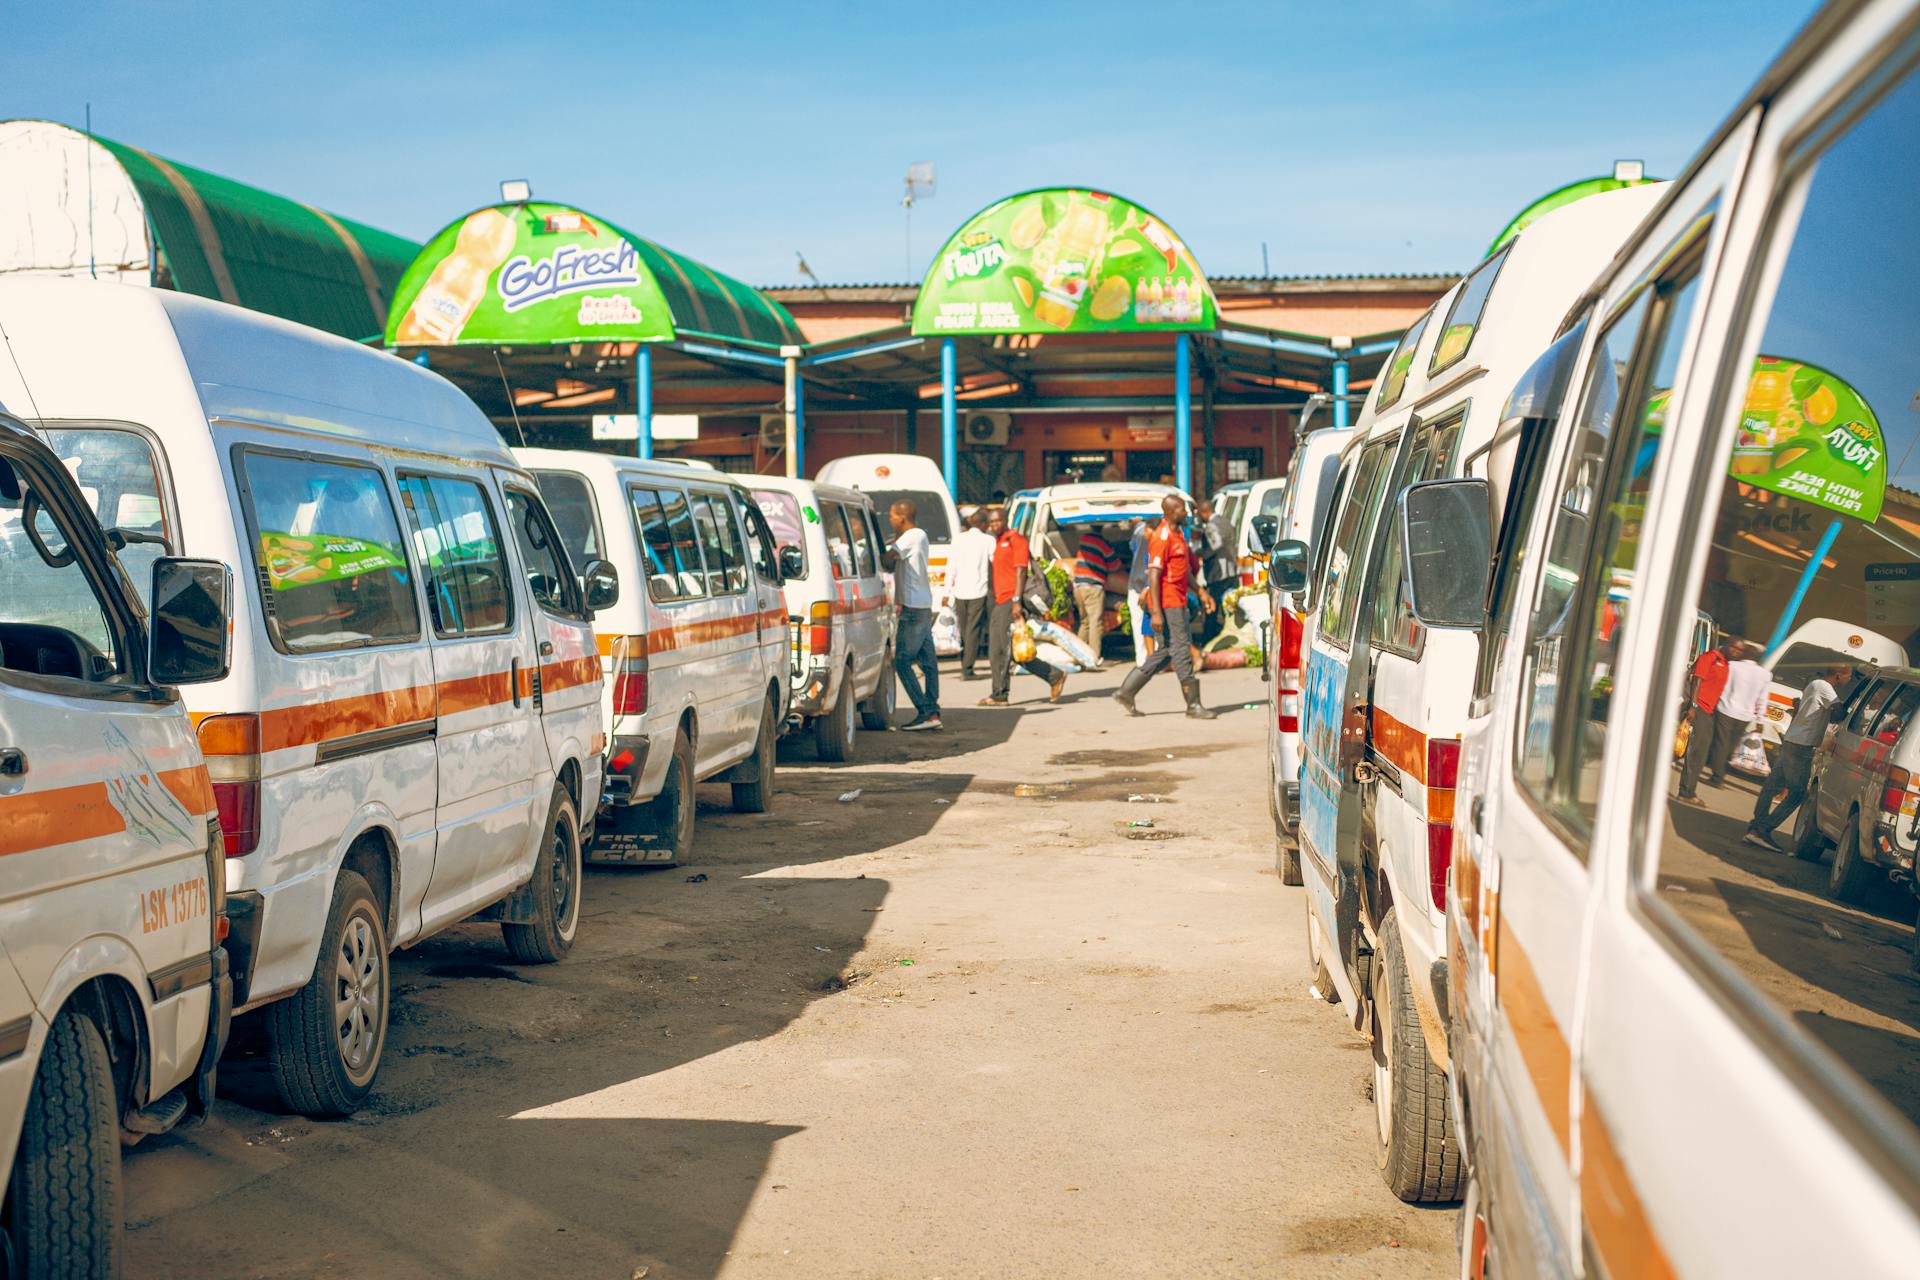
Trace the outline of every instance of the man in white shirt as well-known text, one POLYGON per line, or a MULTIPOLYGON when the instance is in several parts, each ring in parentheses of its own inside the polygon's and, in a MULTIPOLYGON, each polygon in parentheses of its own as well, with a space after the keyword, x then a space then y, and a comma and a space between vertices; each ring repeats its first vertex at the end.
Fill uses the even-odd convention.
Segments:
POLYGON ((961 672, 963 680, 979 679, 975 668, 978 657, 987 647, 991 563, 996 541, 986 532, 987 512, 983 506, 972 511, 963 522, 964 526, 954 545, 949 562, 950 579, 961 647, 961 672))
POLYGON ((915 718, 901 728, 908 731, 937 730, 942 727, 938 697, 938 664, 932 636, 932 597, 928 566, 929 538, 916 524, 917 506, 911 499, 902 499, 891 506, 888 519, 897 536, 885 555, 886 567, 893 572, 899 616, 896 638, 895 669, 915 709, 915 718))
POLYGON ((1748 727, 1756 724, 1764 716, 1771 682, 1771 673, 1755 659, 1761 649, 1748 641, 1742 646, 1739 657, 1729 662, 1727 680, 1714 714, 1715 721, 1714 754, 1710 761, 1713 786, 1724 787, 1730 758, 1748 727))
POLYGON ((1773 767, 1761 789, 1752 818, 1742 840, 1761 847, 1780 849, 1772 834, 1802 804, 1807 793, 1814 754, 1822 742, 1835 707, 1851 677, 1851 667, 1837 663, 1805 685, 1791 721, 1778 746, 1773 767), (1770 809, 1773 798, 1784 793, 1784 798, 1777 808, 1770 809))

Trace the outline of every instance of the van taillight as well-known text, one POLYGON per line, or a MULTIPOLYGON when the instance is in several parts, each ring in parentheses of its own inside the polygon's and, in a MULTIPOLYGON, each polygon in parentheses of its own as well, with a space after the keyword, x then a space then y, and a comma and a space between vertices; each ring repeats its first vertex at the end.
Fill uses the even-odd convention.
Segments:
POLYGON ((1303 625, 1299 616, 1291 610, 1282 609, 1281 639, 1279 660, 1282 668, 1293 668, 1298 666, 1300 662, 1303 637, 1303 625))
POLYGON ((809 608, 808 647, 812 656, 824 656, 829 654, 831 649, 831 627, 832 605, 826 601, 816 601, 809 608))
POLYGON ((1428 788, 1442 788, 1451 789, 1457 786, 1460 746, 1460 740, 1433 739, 1428 742, 1427 783, 1428 788))
POLYGON ((1881 811, 1890 816, 1897 816, 1901 814, 1908 802, 1911 777, 1909 771, 1901 768, 1890 768, 1888 774, 1880 803, 1881 811))
POLYGON ((645 714, 648 704, 648 666, 646 658, 627 658, 620 660, 615 672, 613 704, 613 715, 618 716, 633 716, 645 714))
POLYGON ((227 857, 247 856, 257 848, 259 840, 260 717, 248 714, 209 715, 200 724, 196 733, 206 762, 223 837, 224 851, 227 857))
POLYGON ((1436 910, 1445 910, 1447 881, 1452 857, 1455 794, 1459 770, 1460 740, 1434 739, 1429 741, 1427 755, 1427 832, 1430 896, 1436 910))

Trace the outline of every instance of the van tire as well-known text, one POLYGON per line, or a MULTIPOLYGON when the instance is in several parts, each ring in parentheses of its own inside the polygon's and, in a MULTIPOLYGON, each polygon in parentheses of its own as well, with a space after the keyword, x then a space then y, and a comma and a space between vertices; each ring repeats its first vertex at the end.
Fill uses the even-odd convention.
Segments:
POLYGON ((1289 841, 1276 833, 1275 838, 1275 852, 1277 873, 1282 884, 1290 886, 1300 886, 1304 884, 1304 878, 1300 851, 1297 844, 1289 841))
POLYGON ((1817 815, 1818 792, 1816 784, 1811 786, 1801 802, 1796 818, 1793 834, 1793 853, 1797 858, 1812 862, 1819 862, 1827 846, 1827 842, 1819 829, 1817 815))
POLYGON ((843 677, 841 688, 833 706, 824 714, 813 721, 813 727, 817 757, 823 762, 840 763, 848 761, 854 753, 854 736, 852 676, 850 667, 843 677))
POLYGON ((512 958, 523 965, 556 963, 567 955, 578 933, 583 882, 583 848, 573 801, 563 785, 556 784, 542 836, 542 846, 528 887, 537 913, 534 921, 527 923, 502 922, 503 941, 512 958))
POLYGON ((342 1118, 352 1115, 369 1095, 381 1061, 388 1024, 390 984, 384 914, 366 881, 357 873, 343 868, 339 873, 312 977, 299 991, 266 1007, 267 1056, 277 1091, 289 1109, 314 1118, 342 1118), (357 973, 361 1001, 373 1001, 373 1044, 364 1064, 356 1068, 347 1061, 338 1030, 336 998, 349 973, 357 973))
POLYGON ((1310 897, 1304 904, 1306 916, 1306 942, 1310 987, 1310 992, 1327 1003, 1338 1003, 1340 998, 1327 965, 1323 934, 1310 897))
POLYGON ((778 710, 771 696, 763 709, 753 754, 741 766, 751 775, 746 781, 736 781, 731 784, 732 809, 738 813, 763 814, 771 810, 777 748, 776 739, 778 710))
POLYGON ((105 1043, 95 1022, 70 1009, 58 1014, 50 1027, 29 1094, 10 1184, 11 1214, 7 1242, 17 1276, 59 1278, 121 1275, 122 1218, 120 1127, 113 1075, 105 1043))
POLYGON ((897 679, 892 648, 888 648, 883 655, 880 677, 873 692, 860 705, 861 727, 868 731, 882 732, 891 728, 897 700, 897 679))
POLYGON ((1460 1198, 1463 1174, 1460 1144, 1454 1132, 1445 1074, 1429 1058, 1399 936, 1396 911, 1390 910, 1380 928, 1381 946, 1373 974, 1375 1088, 1379 1167, 1390 1189, 1405 1203, 1447 1203, 1460 1198))
POLYGON ((1857 906, 1864 901, 1880 878, 1877 868, 1861 855, 1859 847, 1859 814, 1850 813, 1835 851, 1829 878, 1829 893, 1836 901, 1857 906))
POLYGON ((659 842, 655 847, 667 853, 666 864, 679 866, 690 859, 693 847, 696 805, 694 753, 691 741, 683 728, 677 735, 661 790, 647 805, 648 823, 659 842))

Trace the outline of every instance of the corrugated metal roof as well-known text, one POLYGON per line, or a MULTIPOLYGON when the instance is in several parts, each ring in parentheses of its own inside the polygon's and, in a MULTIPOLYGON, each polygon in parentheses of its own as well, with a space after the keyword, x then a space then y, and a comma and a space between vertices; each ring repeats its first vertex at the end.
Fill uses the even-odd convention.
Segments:
POLYGON ((632 241, 666 298, 677 333, 683 336, 711 336, 776 346, 803 344, 805 338, 787 309, 765 293, 655 243, 617 227, 632 241))
POLYGON ((181 291, 226 301, 361 341, 382 334, 394 285, 420 248, 417 243, 298 202, 98 136, 94 140, 114 155, 138 190, 156 243, 157 277, 163 267, 167 283, 181 291))

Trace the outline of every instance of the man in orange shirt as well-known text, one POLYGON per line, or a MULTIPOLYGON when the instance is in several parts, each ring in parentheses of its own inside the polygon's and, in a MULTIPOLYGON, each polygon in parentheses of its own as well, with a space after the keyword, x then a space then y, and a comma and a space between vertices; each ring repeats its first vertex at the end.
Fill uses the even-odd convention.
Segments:
MULTIPOLYGON (((1022 617, 1022 600, 1026 591, 1031 558, 1028 542, 1020 533, 1007 527, 1003 510, 995 508, 989 513, 987 531, 996 540, 991 569, 992 603, 989 621, 989 655, 992 685, 989 696, 978 701, 984 707, 1007 707, 1010 690, 1012 623, 1022 617)), ((1036 658, 1018 665, 1049 683, 1049 702, 1059 702, 1067 674, 1036 658)))
MULTIPOLYGON (((1198 682, 1193 670, 1192 648, 1187 605, 1188 592, 1195 575, 1194 555, 1181 530, 1186 514, 1185 501, 1171 493, 1162 502, 1163 518, 1147 544, 1150 557, 1147 586, 1141 593, 1143 603, 1149 607, 1154 632, 1161 645, 1129 673, 1113 696, 1130 715, 1141 715, 1134 702, 1137 695, 1157 672, 1171 663, 1175 670, 1186 704, 1186 715, 1196 719, 1214 719, 1216 714, 1201 704, 1198 682)), ((1212 603, 1203 586, 1198 593, 1209 610, 1212 603)))

